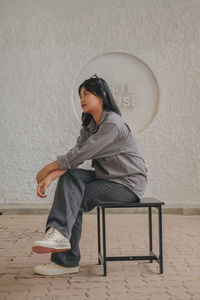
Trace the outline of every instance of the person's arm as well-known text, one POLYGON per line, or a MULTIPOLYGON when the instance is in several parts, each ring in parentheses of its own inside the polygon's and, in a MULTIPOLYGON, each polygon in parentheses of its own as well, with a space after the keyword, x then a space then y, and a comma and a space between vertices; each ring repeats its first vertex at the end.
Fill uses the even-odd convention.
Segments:
POLYGON ((51 172, 50 172, 48 176, 51 180, 52 181, 56 179, 68 171, 66 170, 62 170, 58 169, 60 170, 55 170, 51 172))
POLYGON ((86 130, 83 125, 80 130, 80 132, 75 144, 75 146, 73 148, 75 147, 80 148, 85 140, 88 138, 88 133, 87 135, 86 130))
MULTIPOLYGON (((47 175, 53 171, 58 170, 60 169, 58 164, 57 160, 48 164, 44 167, 38 172, 36 177, 37 183, 40 183, 47 175)), ((87 139, 88 135, 87 136, 86 131, 84 127, 82 126, 80 130, 80 132, 75 144, 75 146, 71 149, 70 149, 68 153, 69 153, 75 148, 80 148, 83 142, 87 139)), ((58 172, 57 174, 59 174, 58 172)))
POLYGON ((38 172, 36 177, 37 183, 40 183, 43 179, 47 177, 49 173, 60 168, 59 167, 57 160, 53 162, 48 164, 44 167, 38 172))
POLYGON ((56 170, 51 172, 45 177, 45 178, 38 183, 37 190, 37 195, 42 198, 44 198, 48 195, 45 195, 46 190, 52 182, 54 180, 64 174, 67 170, 56 170))
POLYGON ((82 143, 80 147, 75 147, 70 150, 67 154, 57 156, 57 161, 60 169, 64 170, 67 169, 76 168, 80 164, 87 160, 91 159, 100 158, 106 156, 107 146, 112 143, 113 143, 113 151, 118 151, 118 146, 113 141, 118 136, 119 132, 117 125, 111 122, 103 122, 99 127, 98 131, 90 136, 82 143))

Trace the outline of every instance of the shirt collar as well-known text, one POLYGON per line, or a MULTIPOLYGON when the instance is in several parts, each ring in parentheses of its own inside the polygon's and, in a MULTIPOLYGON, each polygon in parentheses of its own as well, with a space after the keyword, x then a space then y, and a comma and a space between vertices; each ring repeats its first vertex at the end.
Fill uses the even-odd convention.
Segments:
POLYGON ((102 114, 98 123, 96 125, 96 123, 93 118, 92 116, 92 118, 88 125, 85 127, 87 128, 91 131, 95 130, 97 127, 98 126, 103 122, 107 115, 108 115, 109 111, 103 110, 102 114))

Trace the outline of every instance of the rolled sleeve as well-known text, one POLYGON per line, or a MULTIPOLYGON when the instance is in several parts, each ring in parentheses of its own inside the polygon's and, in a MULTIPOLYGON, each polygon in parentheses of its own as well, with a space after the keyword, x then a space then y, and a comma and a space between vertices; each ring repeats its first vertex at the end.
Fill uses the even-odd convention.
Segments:
POLYGON ((116 137, 117 137, 119 133, 119 129, 115 123, 106 122, 101 124, 100 125, 98 131, 87 138, 87 139, 83 141, 78 145, 76 144, 74 148, 73 148, 66 154, 57 156, 58 166, 59 164, 60 169, 68 169, 75 168, 82 163, 87 160, 91 159, 95 159, 104 157, 104 153, 106 152, 106 147, 113 142, 116 137))
POLYGON ((59 155, 58 157, 57 155, 57 160, 59 168, 60 169, 65 170, 65 169, 67 170, 71 168, 71 166, 70 166, 68 161, 67 160, 66 155, 59 155))

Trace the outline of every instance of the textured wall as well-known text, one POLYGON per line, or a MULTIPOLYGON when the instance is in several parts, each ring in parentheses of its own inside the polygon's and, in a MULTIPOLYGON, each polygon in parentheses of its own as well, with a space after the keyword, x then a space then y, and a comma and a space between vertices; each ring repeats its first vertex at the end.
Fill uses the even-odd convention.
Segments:
MULTIPOLYGON (((47 192, 48 197, 44 199, 37 198, 35 174, 46 164, 56 159, 56 155, 63 154, 73 146, 80 127, 73 113, 70 99, 73 83, 82 67, 95 56, 111 51, 124 51, 137 57, 149 65, 156 77, 159 85, 160 101, 158 113, 151 123, 136 139, 148 166, 149 181, 145 196, 152 196, 166 201, 166 205, 186 206, 199 205, 200 185, 199 135, 200 123, 199 119, 200 107, 199 101, 200 89, 200 58, 199 54, 200 42, 200 1, 192 0, 112 0, 40 0, 36 1, 18 0, 0 0, 0 127, 1 132, 0 141, 0 203, 43 203, 52 201, 56 184, 55 180, 47 192)), ((85 162, 82 167, 90 168, 90 162, 85 162)))

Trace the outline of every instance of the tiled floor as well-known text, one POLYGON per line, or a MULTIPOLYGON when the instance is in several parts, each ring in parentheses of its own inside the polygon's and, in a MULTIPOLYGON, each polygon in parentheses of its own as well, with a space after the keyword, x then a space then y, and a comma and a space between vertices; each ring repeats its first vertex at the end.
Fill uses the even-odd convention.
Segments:
MULTIPOLYGON (((49 262, 50 254, 37 254, 31 251, 31 246, 33 241, 40 239, 44 234, 47 215, 0 215, 0 300, 6 299, 21 300, 67 299, 96 300, 116 300, 121 299, 126 300, 163 300, 167 299, 176 300, 200 300, 200 216, 167 215, 163 213, 163 239, 164 261, 164 273, 159 275, 159 266, 156 262, 150 263, 146 261, 115 261, 107 263, 107 276, 103 277, 103 267, 97 264, 97 231, 95 214, 84 214, 82 235, 80 244, 81 254, 80 273, 55 276, 42 276, 33 273, 33 267, 38 264, 49 262)), ((146 214, 106 214, 107 255, 148 255, 148 218, 146 214)), ((157 215, 153 214, 154 253, 158 253, 158 242, 157 215)))

